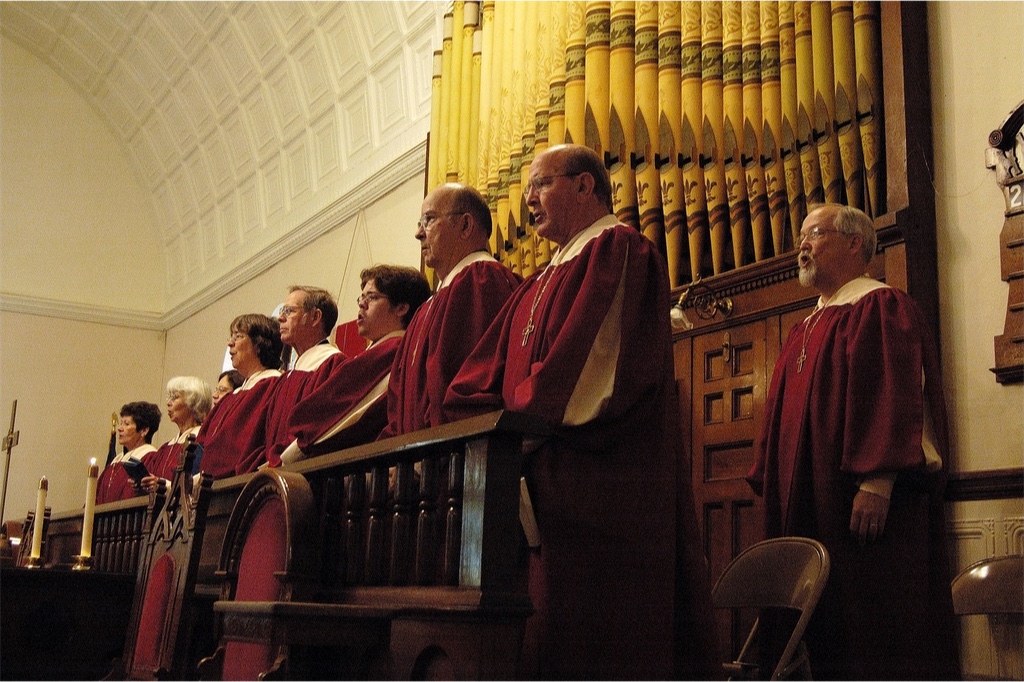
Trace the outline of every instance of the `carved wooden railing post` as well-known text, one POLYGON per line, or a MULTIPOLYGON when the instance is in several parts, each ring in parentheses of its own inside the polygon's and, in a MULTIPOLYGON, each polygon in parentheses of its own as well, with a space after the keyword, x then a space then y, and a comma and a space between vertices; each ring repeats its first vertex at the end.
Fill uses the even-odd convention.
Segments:
POLYGON ((344 576, 345 545, 342 527, 343 523, 342 519, 344 500, 342 487, 335 476, 329 476, 326 481, 323 493, 323 512, 320 519, 319 535, 322 539, 321 579, 324 584, 333 584, 339 575, 344 576))
POLYGON ((459 574, 461 566, 460 550, 461 546, 462 511, 462 498, 464 479, 465 456, 463 452, 452 452, 449 457, 448 500, 445 523, 445 540, 443 570, 443 583, 447 585, 457 585, 459 581, 459 574))
POLYGON ((389 577, 389 585, 405 585, 408 581, 410 554, 409 539, 412 526, 412 493, 415 474, 413 463, 406 461, 395 465, 394 496, 391 529, 391 543, 389 577))
POLYGON ((386 575, 384 570, 387 503, 388 491, 389 469, 384 466, 374 466, 371 473, 369 517, 368 521, 365 578, 366 583, 372 585, 379 585, 385 582, 386 575))
POLYGON ((438 540, 437 533, 437 508, 436 499, 439 493, 438 476, 438 457, 432 456, 426 458, 422 463, 419 493, 419 510, 417 520, 415 552, 415 585, 431 585, 436 583, 436 544, 438 540))
POLYGON ((343 568, 344 584, 356 584, 360 582, 363 576, 364 561, 365 553, 363 549, 363 536, 364 513, 366 501, 366 478, 364 473, 360 472, 345 477, 345 497, 347 503, 345 509, 344 550, 344 563, 343 568))

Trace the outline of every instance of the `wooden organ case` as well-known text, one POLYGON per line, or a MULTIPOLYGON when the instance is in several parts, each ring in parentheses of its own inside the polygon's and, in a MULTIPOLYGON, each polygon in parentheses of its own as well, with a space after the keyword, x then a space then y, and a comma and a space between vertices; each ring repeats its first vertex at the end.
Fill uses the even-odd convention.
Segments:
MULTIPOLYGON (((754 445, 760 434, 765 398, 775 363, 789 329, 809 313, 817 298, 815 291, 801 286, 797 279, 796 249, 789 241, 801 226, 788 224, 787 252, 728 271, 720 272, 674 290, 692 327, 674 333, 674 359, 683 435, 698 519, 713 582, 739 551, 763 538, 763 506, 743 478, 753 462, 754 445)), ((927 3, 883 2, 877 5, 880 35, 884 170, 884 196, 875 200, 877 211, 868 206, 878 233, 878 250, 869 270, 872 276, 910 293, 920 305, 939 339, 935 207, 932 179, 932 139, 927 34, 927 3)), ((723 647, 733 644, 748 625, 725 613, 718 613, 719 637, 723 647)))

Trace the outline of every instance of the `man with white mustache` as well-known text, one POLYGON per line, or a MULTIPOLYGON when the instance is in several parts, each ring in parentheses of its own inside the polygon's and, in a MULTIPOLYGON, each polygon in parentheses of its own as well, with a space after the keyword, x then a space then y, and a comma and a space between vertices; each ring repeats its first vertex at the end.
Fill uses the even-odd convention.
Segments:
POLYGON ((947 453, 946 415, 939 373, 939 357, 927 323, 912 297, 864 274, 875 252, 876 236, 871 218, 856 208, 835 204, 812 206, 799 234, 799 282, 821 293, 814 311, 791 331, 777 361, 766 400, 762 435, 755 451, 755 464, 746 477, 757 494, 764 496, 767 537, 804 536, 820 540, 831 554, 830 581, 805 635, 816 679, 960 679, 946 552, 941 489, 944 481, 942 454, 947 453))

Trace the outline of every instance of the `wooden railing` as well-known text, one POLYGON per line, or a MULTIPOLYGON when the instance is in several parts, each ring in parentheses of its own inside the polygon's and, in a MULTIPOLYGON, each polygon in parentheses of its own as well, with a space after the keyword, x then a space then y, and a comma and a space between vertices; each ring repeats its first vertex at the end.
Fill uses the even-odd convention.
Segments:
MULTIPOLYGON (((530 612, 522 566, 518 559, 520 546, 519 498, 523 439, 545 434, 539 421, 503 411, 318 457, 290 466, 308 480, 314 497, 316 528, 309 534, 315 547, 314 588, 306 593, 307 603, 390 610, 394 613, 430 610, 465 612, 475 610, 513 614, 520 622, 530 612)), ((97 506, 93 572, 135 573, 141 545, 147 501, 145 497, 97 506)), ((217 574, 229 518, 243 487, 255 474, 215 481, 208 513, 196 594, 210 608, 220 595, 223 577, 217 574)), ((52 568, 70 568, 80 548, 82 513, 76 510, 52 516, 43 564, 52 568)), ((507 675, 509 670, 478 669, 476 675, 507 675)))

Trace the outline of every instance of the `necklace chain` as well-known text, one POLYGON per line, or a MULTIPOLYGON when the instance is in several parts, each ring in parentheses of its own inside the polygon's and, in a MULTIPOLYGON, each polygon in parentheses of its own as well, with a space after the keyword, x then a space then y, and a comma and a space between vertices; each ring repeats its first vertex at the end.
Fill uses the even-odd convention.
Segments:
POLYGON ((821 317, 822 311, 828 306, 826 305, 821 308, 814 311, 807 319, 807 323, 804 329, 801 350, 797 360, 797 372, 801 373, 805 362, 807 358, 807 348, 810 336, 821 317))
POLYGON ((538 282, 541 278, 544 280, 534 297, 531 305, 530 314, 526 325, 523 329, 522 347, 526 348, 529 337, 535 330, 534 321, 534 316, 540 300, 543 295, 549 281, 550 281, 549 270, 553 267, 550 263, 538 277, 538 282))

